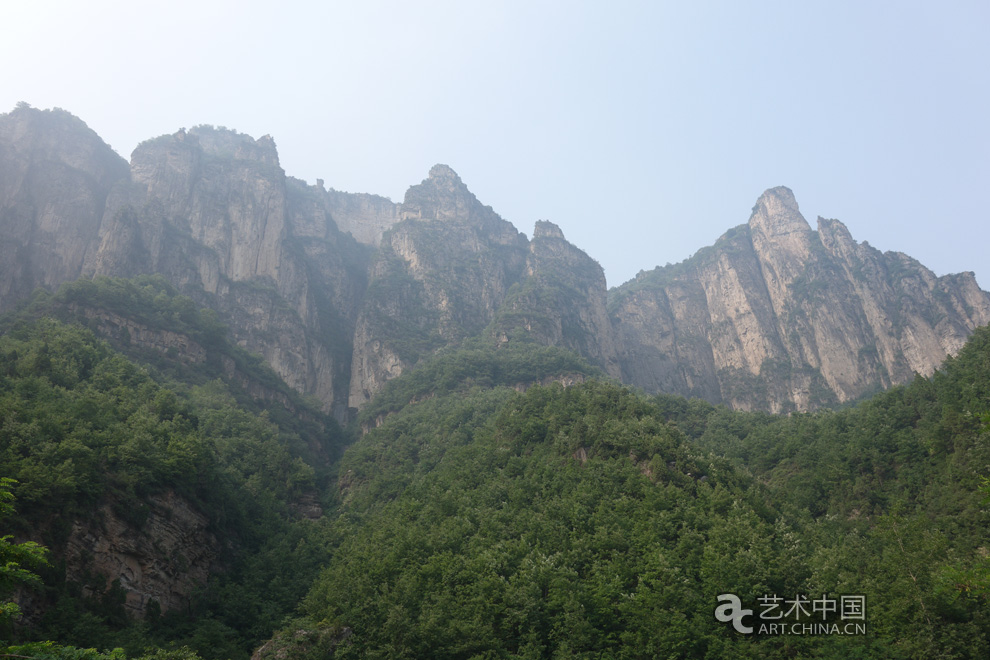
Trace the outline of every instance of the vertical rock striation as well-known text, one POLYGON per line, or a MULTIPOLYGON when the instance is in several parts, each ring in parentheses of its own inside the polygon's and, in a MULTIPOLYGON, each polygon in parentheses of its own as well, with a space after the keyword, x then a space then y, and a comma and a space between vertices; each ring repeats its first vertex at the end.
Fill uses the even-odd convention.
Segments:
POLYGON ((136 148, 128 165, 82 122, 65 111, 20 107, 0 118, 0 311, 9 309, 39 286, 51 289, 81 276, 161 273, 187 295, 221 313, 240 345, 260 354, 290 386, 316 397, 341 420, 370 399, 386 382, 440 348, 480 335, 499 343, 519 338, 573 349, 614 376, 648 391, 678 392, 745 409, 804 410, 848 401, 931 370, 958 350, 975 327, 990 322, 990 301, 970 273, 938 277, 906 255, 880 252, 856 241, 839 221, 819 219, 816 230, 802 217, 791 190, 776 187, 761 195, 747 224, 737 227, 681 264, 653 270, 607 293, 601 266, 566 240, 557 225, 538 221, 531 241, 474 196, 450 167, 438 165, 397 204, 379 196, 339 192, 285 176, 272 138, 255 139, 226 129, 199 127, 146 141, 136 148))
POLYGON ((949 355, 954 354, 976 327, 990 322, 990 295, 979 289, 971 273, 939 278, 905 254, 881 252, 855 242, 840 221, 819 219, 817 232, 802 218, 791 190, 776 187, 762 194, 747 225, 735 228, 685 262, 640 275, 611 293, 610 308, 620 344, 623 379, 650 391, 669 391, 726 403, 735 408, 779 411, 804 410, 851 401, 880 388, 907 381, 914 373, 929 374, 949 355))
POLYGON ((568 242, 558 226, 548 221, 537 221, 529 244, 523 278, 511 287, 492 324, 490 332, 501 342, 509 341, 510 337, 523 336, 546 345, 562 346, 580 354, 615 378, 620 378, 617 346, 607 308, 607 290, 604 272, 599 264, 585 253, 568 242))
POLYGON ((372 270, 370 285, 357 321, 351 370, 350 407, 357 408, 370 399, 385 383, 424 356, 445 345, 479 334, 491 321, 511 285, 520 279, 526 261, 527 239, 489 207, 482 205, 450 167, 436 164, 423 182, 408 189, 398 213, 400 220, 383 235, 372 270))
MULTIPOLYGON (((321 400, 327 410, 345 417, 350 374, 351 343, 360 301, 363 297, 371 249, 338 230, 331 210, 362 205, 343 193, 333 193, 284 176, 273 139, 267 136, 257 140, 230 130, 200 127, 147 141, 135 148, 129 167, 82 122, 63 111, 40 111, 21 106, 0 119, 0 307, 7 310, 39 286, 51 289, 81 276, 161 273, 193 299, 220 312, 240 344, 261 355, 288 384, 321 400)), ((386 223, 388 219, 386 200, 376 203, 386 223)))
POLYGON ((119 156, 79 119, 60 109, 42 111, 21 105, 9 114, 0 116, 0 311, 8 310, 39 286, 52 288, 63 282, 79 277, 84 262, 99 232, 108 193, 115 183, 128 179, 128 165, 119 156))

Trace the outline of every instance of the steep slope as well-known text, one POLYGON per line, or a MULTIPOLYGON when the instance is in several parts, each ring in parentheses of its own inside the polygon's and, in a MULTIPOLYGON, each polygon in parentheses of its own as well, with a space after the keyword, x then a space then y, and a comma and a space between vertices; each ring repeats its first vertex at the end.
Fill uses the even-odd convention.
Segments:
POLYGON ((422 183, 409 189, 399 212, 400 221, 383 235, 354 340, 350 405, 358 409, 380 391, 384 384, 438 349, 481 334, 498 345, 516 339, 571 349, 616 378, 619 374, 616 346, 607 312, 605 278, 601 267, 584 252, 567 242, 556 224, 538 220, 531 242, 489 207, 482 205, 450 167, 437 164, 422 183))
MULTIPOLYGON (((747 593, 769 586, 786 593, 797 588, 798 577, 790 572, 805 550, 787 539, 787 528, 777 524, 754 482, 715 457, 697 454, 673 425, 666 424, 658 410, 621 386, 593 381, 571 386, 532 387, 522 394, 502 388, 434 398, 408 407, 359 440, 343 458, 339 487, 340 515, 334 524, 339 545, 301 608, 314 624, 298 624, 265 648, 260 657, 307 657, 287 641, 307 637, 324 641, 323 657, 345 658, 387 655, 397 647, 412 657, 460 658, 473 657, 730 657, 718 651, 725 633, 711 614, 716 592, 747 593), (347 638, 332 654, 331 640, 347 638)), ((773 640, 761 640, 758 657, 776 657, 773 640)))
POLYGON ((136 254, 144 257, 136 268, 161 273, 191 295, 221 311, 244 346, 261 354, 278 374, 297 390, 314 395, 341 415, 349 376, 348 361, 357 301, 363 293, 366 251, 336 230, 329 212, 329 194, 286 177, 279 165, 274 143, 268 136, 257 140, 229 131, 202 127, 142 143, 132 155, 131 186, 110 196, 99 247, 84 274, 132 274, 127 260, 136 254), (121 246, 121 238, 128 235, 129 218, 137 218, 136 238, 121 246))
POLYGON ((357 324, 351 374, 350 406, 358 409, 390 379, 439 347, 479 334, 492 319, 511 285, 520 279, 526 259, 527 239, 488 206, 483 206, 449 167, 437 164, 422 183, 409 189, 399 212, 401 220, 384 234, 372 271, 372 277, 357 324))
POLYGON ((522 336, 546 345, 567 348, 585 357, 615 378, 620 377, 616 343, 606 304, 607 292, 605 276, 601 266, 585 253, 568 242, 558 226, 548 221, 537 221, 529 247, 523 279, 511 287, 504 302, 500 307, 489 331, 501 344, 513 337, 522 336))
POLYGON ((817 233, 805 221, 790 190, 776 187, 760 197, 747 225, 737 227, 687 261, 645 273, 611 292, 610 307, 623 353, 621 360, 624 380, 650 391, 671 391, 745 409, 802 410, 849 401, 910 378, 916 372, 928 376, 947 355, 957 352, 973 329, 990 321, 990 295, 979 289, 971 272, 938 278, 919 263, 900 253, 881 253, 865 244, 857 244, 839 221, 820 219, 817 233))
MULTIPOLYGON (((13 478, 18 514, 4 523, 6 533, 43 543, 51 552, 51 566, 43 572, 45 587, 17 595, 27 616, 23 637, 55 638, 73 644, 110 647, 133 635, 134 619, 148 619, 139 626, 146 645, 153 638, 191 641, 225 617, 240 629, 212 642, 218 657, 243 656, 291 610, 307 585, 305 562, 297 563, 300 554, 320 553, 311 519, 322 515, 316 495, 326 472, 326 451, 315 453, 313 444, 271 421, 267 412, 256 414, 238 406, 227 387, 215 379, 196 386, 151 376, 152 369, 127 359, 85 329, 46 317, 34 320, 21 317, 13 330, 0 335, 0 477, 13 478), (309 539, 312 549, 279 547, 291 539, 309 539), (266 562, 288 572, 302 571, 300 576, 273 575, 266 562)), ((329 432, 308 439, 329 445, 329 432)), ((170 316, 168 305, 151 311, 152 315, 170 316)), ((202 337, 202 329, 190 325, 189 332, 202 337)))
MULTIPOLYGON (((365 198, 311 186, 284 176, 273 140, 267 136, 257 140, 230 130, 201 127, 146 141, 133 152, 130 169, 84 124, 67 113, 21 107, 0 119, 0 170, 3 182, 0 199, 3 263, 0 267, 0 309, 8 309, 38 285, 51 289, 81 276, 159 273, 198 302, 217 309, 243 346, 260 354, 284 380, 300 391, 317 397, 340 417, 346 414, 351 344, 359 303, 367 282, 367 266, 371 248, 338 231, 330 211, 335 208, 360 218, 365 198)), ((387 204, 372 205, 387 223, 387 204)), ((374 230, 363 237, 373 242, 374 230)))
POLYGON ((819 219, 817 232, 804 220, 789 189, 778 187, 763 194, 748 221, 683 263, 651 271, 607 293, 602 268, 550 222, 538 221, 531 241, 474 196, 451 168, 439 164, 397 204, 378 196, 340 192, 285 176, 273 139, 204 126, 146 141, 135 149, 129 166, 80 120, 61 110, 39 111, 23 105, 0 118, 0 311, 10 309, 37 287, 54 288, 80 277, 161 274, 184 295, 217 311, 239 345, 258 354, 295 390, 315 397, 340 420, 350 419, 386 382, 441 349, 480 336, 498 345, 521 338, 573 350, 612 376, 650 391, 676 392, 744 409, 801 410, 839 404, 931 371, 977 327, 990 321, 990 299, 969 273, 938 277, 904 254, 879 252, 855 241, 840 221, 819 219))
POLYGON ((60 109, 41 111, 20 104, 13 112, 0 116, 0 311, 8 310, 38 286, 53 287, 79 276, 88 250, 98 234, 108 192, 114 184, 128 178, 128 164, 79 119, 60 109))

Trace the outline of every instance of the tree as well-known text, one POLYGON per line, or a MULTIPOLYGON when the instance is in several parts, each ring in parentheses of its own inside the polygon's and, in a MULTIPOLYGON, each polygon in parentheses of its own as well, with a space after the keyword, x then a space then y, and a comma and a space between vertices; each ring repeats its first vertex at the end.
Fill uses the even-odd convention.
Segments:
MULTIPOLYGON (((46 557, 47 549, 31 541, 18 544, 12 543, 12 535, 0 536, 0 596, 4 595, 21 585, 40 585, 40 578, 31 570, 47 563, 46 557)), ((4 476, 0 481, 0 521, 14 512, 12 487, 16 480, 4 476)), ((0 607, 0 624, 5 624, 21 615, 20 609, 15 602, 1 602, 0 607)))

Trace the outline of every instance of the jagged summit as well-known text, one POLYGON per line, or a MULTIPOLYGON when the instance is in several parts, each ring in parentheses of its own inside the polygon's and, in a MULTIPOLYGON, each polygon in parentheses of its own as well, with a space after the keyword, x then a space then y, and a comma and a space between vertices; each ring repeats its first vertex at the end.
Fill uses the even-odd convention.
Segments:
POLYGON ((407 191, 399 213, 401 219, 412 219, 446 221, 464 221, 483 224, 500 224, 504 222, 493 210, 490 206, 484 206, 468 188, 453 169, 443 164, 437 164, 431 168, 428 178, 417 185, 411 186, 407 191))
POLYGON ((463 186, 463 183, 457 173, 449 166, 445 164, 436 164, 430 169, 428 179, 438 182, 438 185, 449 185, 453 187, 463 186))
POLYGON ((671 391, 725 403, 735 408, 775 411, 806 410, 850 402, 878 388, 908 381, 917 373, 928 375, 949 355, 957 353, 973 329, 990 321, 990 297, 967 275, 937 277, 917 261, 898 253, 883 253, 856 242, 842 222, 820 218, 815 232, 801 214, 791 189, 779 187, 764 191, 754 207, 748 225, 729 231, 712 247, 679 264, 662 268, 617 288, 609 306, 618 335, 623 380, 651 391, 671 391))
POLYGON ((777 186, 765 190, 757 201, 758 204, 772 200, 777 200, 797 210, 798 205, 792 190, 785 186, 777 186))
POLYGON ((765 191, 756 202, 748 224, 752 229, 761 231, 769 236, 786 234, 797 231, 803 232, 811 231, 811 227, 801 214, 795 196, 789 188, 783 186, 779 186, 765 191))
POLYGON ((230 129, 208 125, 200 125, 189 130, 189 135, 195 136, 205 153, 213 156, 230 157, 236 160, 251 160, 278 166, 279 162, 276 144, 271 135, 265 135, 259 138, 255 139, 249 135, 230 129))
MULTIPOLYGON (((9 157, 23 164, 30 160, 40 164, 57 162, 74 170, 85 171, 87 176, 95 178, 100 186, 107 186, 127 175, 127 163, 94 131, 80 118, 61 108, 38 109, 21 102, 10 113, 0 114, 0 146, 10 149, 9 157)), ((0 185, 7 188, 20 182, 13 172, 5 172, 0 185)))
POLYGON ((66 112, 20 106, 0 121, 0 312, 27 298, 37 285, 52 289, 82 276, 159 274, 196 302, 216 309, 239 344, 261 355, 290 386, 318 398, 342 420, 377 393, 387 381, 444 346, 482 335, 507 341, 518 336, 575 350, 619 379, 649 391, 679 392, 742 408, 787 411, 839 404, 931 370, 958 349, 976 326, 990 322, 990 294, 980 290, 972 274, 938 277, 904 254, 880 252, 855 240, 840 221, 819 219, 816 232, 803 217, 791 189, 774 187, 761 194, 748 221, 680 264, 655 270, 609 292, 600 266, 549 221, 536 221, 531 241, 477 198, 449 165, 438 164, 396 204, 381 197, 340 192, 285 176, 273 140, 206 125, 142 142, 127 163, 82 122, 66 112))
POLYGON ((537 220, 534 227, 533 239, 549 237, 566 240, 563 232, 557 224, 546 220, 537 220))

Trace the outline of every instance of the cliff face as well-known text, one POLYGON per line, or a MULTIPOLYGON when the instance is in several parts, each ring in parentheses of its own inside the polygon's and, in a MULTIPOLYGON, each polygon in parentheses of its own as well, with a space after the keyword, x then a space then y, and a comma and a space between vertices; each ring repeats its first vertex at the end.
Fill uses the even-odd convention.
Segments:
POLYGON ((650 391, 670 391, 726 403, 741 409, 802 410, 849 401, 876 389, 908 380, 916 372, 928 375, 949 355, 956 352, 973 329, 990 321, 990 296, 978 288, 971 273, 938 278, 914 260, 899 253, 883 253, 853 241, 847 229, 838 221, 820 219, 814 232, 802 216, 790 190, 776 187, 761 196, 747 225, 736 228, 685 262, 644 274, 612 292, 611 311, 620 342, 623 379, 650 391))
POLYGON ((80 120, 62 110, 39 111, 22 105, 9 114, 0 116, 0 311, 6 311, 38 286, 52 287, 79 276, 88 249, 98 233, 108 192, 115 183, 128 177, 128 165, 80 120))
POLYGON ((50 289, 81 276, 160 273, 198 303, 217 309, 241 346, 260 354, 289 385, 318 399, 341 420, 370 399, 390 379, 439 348, 479 334, 501 343, 520 338, 574 349, 613 376, 650 391, 676 392, 747 409, 802 410, 844 402, 931 371, 979 325, 990 322, 990 304, 970 273, 938 278, 911 258, 856 243, 841 222, 820 219, 816 231, 803 218, 789 189, 770 189, 760 198, 749 221, 683 263, 643 274, 607 294, 601 266, 568 242, 555 224, 538 221, 531 241, 477 199, 450 167, 439 165, 398 204, 374 195, 344 193, 285 176, 272 138, 256 139, 224 129, 201 127, 150 140, 135 149, 129 166, 79 120, 65 112, 19 108, 0 118, 0 308, 5 311, 39 285, 50 289))
POLYGON ((253 139, 230 130, 202 127, 146 141, 135 150, 129 167, 80 121, 67 113, 20 108, 0 119, 0 309, 8 309, 39 285, 51 289, 82 276, 160 273, 200 303, 219 311, 240 344, 261 355, 288 384, 321 400, 327 410, 344 417, 350 376, 351 343, 359 305, 366 285, 370 249, 338 230, 331 209, 362 207, 363 197, 330 192, 284 176, 272 138, 253 139))
MULTIPOLYGON (((376 247, 380 244, 383 233, 399 220, 399 205, 382 196, 360 193, 356 194, 343 192, 330 189, 326 196, 328 209, 340 231, 349 234, 360 243, 376 247)), ((322 189, 322 181, 318 181, 318 187, 322 189)))
POLYGON ((259 353, 288 384, 321 400, 329 411, 343 412, 349 372, 347 367, 357 299, 363 294, 366 253, 360 246, 337 230, 330 215, 328 193, 287 178, 280 168, 274 142, 266 136, 258 140, 226 130, 199 128, 143 143, 132 155, 131 182, 127 190, 116 190, 109 200, 100 245, 89 265, 93 274, 132 274, 124 255, 142 254, 149 271, 162 273, 188 293, 221 311, 239 341, 248 349, 259 353), (136 218, 137 227, 127 241, 128 220, 136 218))
POLYGON ((616 341, 606 306, 607 291, 604 273, 600 265, 586 254, 568 242, 558 226, 548 221, 537 221, 529 246, 523 278, 510 289, 493 322, 490 331, 500 343, 508 341, 518 333, 546 345, 562 346, 580 354, 615 378, 621 377, 618 359, 616 341))
POLYGON ((483 333, 497 342, 522 339, 573 349, 617 378, 620 374, 615 341, 606 306, 606 282, 600 265, 566 240, 556 224, 538 221, 531 242, 487 206, 483 206, 449 167, 437 164, 424 182, 409 189, 398 213, 400 221, 383 235, 355 333, 350 405, 358 409, 394 377, 440 347, 483 333))
MULTIPOLYGON (((210 574, 217 569, 220 544, 208 530, 210 520, 173 493, 166 493, 151 499, 147 518, 139 526, 122 518, 108 505, 101 506, 98 516, 73 524, 65 551, 66 575, 73 579, 95 574, 106 580, 106 585, 99 585, 98 593, 107 589, 118 579, 125 596, 124 608, 134 618, 143 618, 154 600, 163 614, 172 609, 187 607, 195 589, 205 585, 210 574)), ((83 586, 83 596, 89 596, 88 586, 83 586)))
POLYGON ((444 345, 480 333, 491 320, 511 285, 519 280, 526 260, 527 239, 488 206, 483 206, 449 167, 437 164, 422 183, 409 189, 399 211, 400 221, 384 234, 373 266, 370 284, 358 319, 352 360, 350 406, 358 409, 388 382, 419 359, 444 345))

